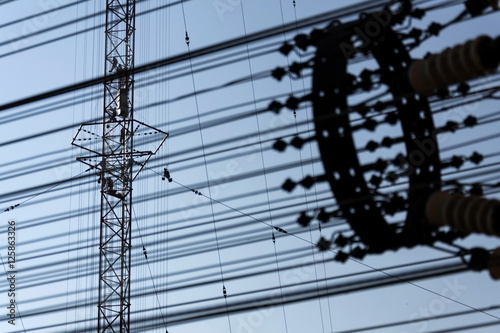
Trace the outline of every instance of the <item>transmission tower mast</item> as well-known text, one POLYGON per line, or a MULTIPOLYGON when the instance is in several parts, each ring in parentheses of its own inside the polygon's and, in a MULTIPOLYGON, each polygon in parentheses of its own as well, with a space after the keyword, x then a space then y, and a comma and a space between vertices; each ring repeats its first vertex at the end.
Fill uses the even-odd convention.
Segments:
MULTIPOLYGON (((132 227, 132 183, 151 156, 155 154, 169 134, 138 121, 134 120, 134 54, 135 0, 107 0, 106 19, 104 102, 102 122, 88 123, 81 125, 73 140, 72 144, 89 151, 93 155, 76 158, 97 171, 100 188, 100 242, 98 310, 98 333, 130 333, 130 306, 132 227), (155 148, 141 151, 134 144, 134 137, 155 134, 163 137, 155 148)), ((143 140, 144 145, 150 144, 151 140, 143 140)))

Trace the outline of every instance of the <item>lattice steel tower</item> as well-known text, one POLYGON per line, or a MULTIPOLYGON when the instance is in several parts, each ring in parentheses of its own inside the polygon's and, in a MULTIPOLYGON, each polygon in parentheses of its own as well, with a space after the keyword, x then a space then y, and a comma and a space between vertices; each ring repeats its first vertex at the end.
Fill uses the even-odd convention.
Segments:
POLYGON ((100 188, 100 245, 98 315, 98 333, 118 332, 123 333, 130 332, 130 287, 132 232, 132 183, 151 156, 155 154, 169 134, 138 121, 134 120, 134 42, 135 20, 135 0, 107 0, 106 21, 104 101, 102 122, 82 124, 71 143, 88 151, 93 155, 76 158, 97 171, 100 188), (162 135, 157 147, 144 147, 156 141, 149 138, 153 135, 162 135), (134 137, 140 137, 138 144, 134 145, 134 137))

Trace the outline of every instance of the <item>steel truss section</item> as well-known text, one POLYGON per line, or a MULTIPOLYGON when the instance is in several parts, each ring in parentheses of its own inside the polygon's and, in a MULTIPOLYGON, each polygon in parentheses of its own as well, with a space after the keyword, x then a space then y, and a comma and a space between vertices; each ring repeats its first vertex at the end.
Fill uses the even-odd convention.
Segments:
POLYGON ((132 183, 148 161, 158 150, 169 134, 134 120, 134 79, 133 75, 134 57, 135 0, 106 0, 106 11, 105 72, 103 117, 101 122, 82 124, 71 143, 87 151, 92 155, 76 158, 97 171, 101 191, 100 230, 99 288, 98 301, 98 333, 130 333, 130 286, 132 235, 131 227, 132 215, 132 183), (160 143, 150 150, 151 141, 140 135, 161 135, 160 143), (142 151, 133 145, 135 137, 141 137, 140 146, 148 147, 142 151))
POLYGON ((104 82, 104 106, 102 130, 102 155, 100 164, 101 202, 100 225, 100 249, 98 311, 98 333, 116 332, 125 333, 130 332, 130 292, 131 242, 132 170, 133 158, 131 154, 133 150, 133 88, 134 80, 130 71, 134 66, 135 1, 121 0, 107 0, 106 16, 105 75, 115 74, 111 79, 104 82))
POLYGON ((109 120, 105 117, 104 121, 82 124, 73 138, 72 144, 87 151, 89 155, 78 157, 77 160, 89 166, 91 170, 96 170, 101 188, 99 295, 98 307, 99 311, 99 332, 129 332, 130 292, 130 272, 132 184, 149 160, 160 148, 163 143, 168 137, 167 133, 134 119, 109 120), (143 139, 141 147, 145 145, 151 149, 143 150, 134 149, 133 142, 134 136, 154 136, 148 140, 143 139), (98 128, 102 128, 102 136, 97 134, 98 128), (102 147, 100 151, 95 150, 96 145, 102 147))

